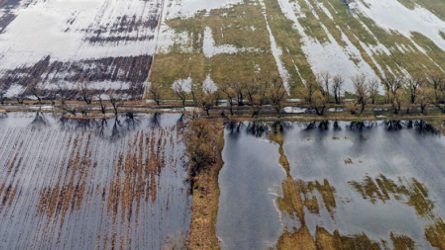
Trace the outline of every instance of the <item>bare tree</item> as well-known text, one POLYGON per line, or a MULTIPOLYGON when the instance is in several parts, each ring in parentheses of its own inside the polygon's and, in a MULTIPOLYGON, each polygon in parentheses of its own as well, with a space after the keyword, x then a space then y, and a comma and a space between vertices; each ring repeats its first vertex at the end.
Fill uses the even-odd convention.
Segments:
POLYGON ((207 115, 208 116, 210 116, 210 114, 209 112, 212 107, 213 109, 213 107, 215 100, 215 96, 213 92, 207 90, 202 94, 201 103, 203 108, 207 115))
POLYGON ((6 84, 4 84, 0 83, 0 104, 2 104, 3 105, 5 101, 5 96, 7 91, 6 86, 6 84))
POLYGON ((33 96, 37 99, 39 104, 42 104, 42 100, 43 92, 37 85, 38 85, 38 81, 39 80, 35 79, 31 81, 31 82, 25 91, 33 96))
POLYGON ((279 117, 281 114, 281 110, 283 101, 286 99, 287 93, 287 92, 282 83, 274 79, 271 86, 269 97, 272 104, 275 109, 275 110, 279 117))
POLYGON ((200 106, 199 105, 199 99, 198 101, 199 96, 196 93, 196 91, 194 87, 192 85, 191 91, 190 89, 190 93, 192 97, 193 105, 196 107, 200 106))
POLYGON ((233 101, 236 95, 236 91, 232 84, 226 82, 221 85, 221 92, 225 94, 226 97, 229 104, 230 112, 231 115, 233 115, 233 107, 234 103, 233 101))
POLYGON ((67 112, 73 115, 76 115, 76 110, 75 108, 71 108, 66 105, 66 100, 70 99, 69 92, 67 89, 66 85, 60 84, 56 84, 58 89, 57 92, 56 96, 59 96, 60 104, 59 108, 63 110, 65 112, 67 112))
POLYGON ((434 105, 441 110, 441 112, 445 113, 445 108, 441 106, 444 102, 445 90, 445 79, 442 74, 436 73, 438 72, 434 72, 429 74, 428 78, 428 82, 432 87, 434 94, 434 105))
POLYGON ((372 103, 374 105, 379 94, 379 80, 378 80, 374 78, 374 79, 369 80, 368 85, 368 90, 367 88, 368 95, 371 101, 371 105, 372 103))
POLYGON ((258 87, 255 92, 255 93, 251 95, 250 99, 251 99, 253 109, 252 113, 252 117, 255 117, 259 115, 263 105, 266 103, 267 98, 268 88, 269 84, 266 82, 263 83, 258 85, 258 87))
POLYGON ((412 76, 414 77, 409 77, 406 81, 406 86, 408 90, 410 98, 410 102, 411 104, 415 104, 419 88, 422 83, 422 81, 421 77, 417 76, 412 76))
POLYGON ((100 94, 96 97, 98 98, 101 109, 102 114, 105 115, 106 113, 106 106, 102 98, 102 95, 100 94))
POLYGON ((383 83, 385 87, 387 100, 392 106, 394 110, 394 113, 399 113, 401 109, 401 105, 402 99, 400 91, 402 89, 404 81, 402 77, 400 77, 391 75, 386 77, 383 81, 383 83))
POLYGON ((304 87, 303 94, 305 102, 310 105, 312 102, 312 97, 314 94, 315 90, 315 86, 313 81, 309 80, 304 83, 304 87))
POLYGON ((321 94, 325 97, 327 103, 328 102, 329 104, 330 98, 330 90, 329 86, 330 86, 331 77, 329 73, 328 72, 324 72, 317 75, 316 80, 317 86, 321 94))
POLYGON ((249 102, 249 105, 253 106, 254 105, 254 101, 255 97, 259 91, 260 86, 258 85, 256 81, 254 81, 246 84, 246 86, 247 98, 249 102))
POLYGON ((149 91, 151 96, 153 100, 154 101, 155 101, 158 106, 160 105, 161 97, 161 92, 159 84, 154 82, 151 82, 150 84, 149 91))
POLYGON ((22 93, 18 93, 16 96, 16 99, 18 104, 23 104, 24 102, 25 96, 26 96, 24 92, 20 92, 22 93))
POLYGON ((244 93, 245 86, 243 84, 239 84, 239 83, 237 84, 233 84, 233 86, 236 92, 236 99, 239 107, 244 105, 244 93))
POLYGON ((183 108, 185 108, 186 101, 187 95, 187 93, 183 85, 179 84, 175 84, 173 87, 173 89, 177 97, 181 100, 183 108))
POLYGON ((111 89, 107 91, 107 94, 112 105, 114 112, 114 113, 117 118, 118 114, 118 110, 121 104, 121 99, 120 99, 116 90, 111 89))
POLYGON ((88 105, 90 105, 92 102, 92 97, 93 93, 92 90, 89 89, 86 84, 86 81, 83 77, 79 84, 79 92, 81 95, 82 100, 88 105))
POLYGON ((354 77, 353 77, 352 81, 354 86, 355 94, 357 97, 357 104, 361 105, 360 106, 360 110, 359 114, 362 114, 365 109, 365 107, 367 103, 367 95, 366 76, 364 75, 358 75, 354 77))
POLYGON ((336 104, 340 104, 341 102, 341 94, 342 88, 344 84, 344 80, 342 76, 340 75, 335 75, 333 79, 332 90, 335 100, 336 104))
POLYGON ((418 104, 420 108, 421 113, 424 114, 426 113, 428 107, 434 100, 434 91, 432 87, 426 84, 421 84, 417 90, 416 99, 416 104, 418 104))
POLYGON ((316 90, 313 94, 311 101, 311 107, 314 108, 318 116, 319 115, 324 115, 325 109, 326 111, 327 100, 320 90, 316 90))

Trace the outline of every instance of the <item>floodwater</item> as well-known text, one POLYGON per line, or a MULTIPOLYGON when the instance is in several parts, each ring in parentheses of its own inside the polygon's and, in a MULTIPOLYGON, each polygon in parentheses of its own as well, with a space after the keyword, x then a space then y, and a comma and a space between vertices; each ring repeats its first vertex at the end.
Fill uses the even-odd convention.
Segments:
POLYGON ((223 153, 224 166, 219 178, 221 192, 217 226, 217 233, 223 243, 223 249, 266 249, 272 247, 306 246, 324 246, 335 243, 347 248, 368 249, 372 247, 398 249, 411 246, 420 249, 431 249, 444 246, 440 239, 444 237, 445 196, 445 169, 442 164, 445 160, 445 138, 429 124, 421 121, 388 122, 317 122, 312 123, 292 122, 277 124, 259 124, 245 123, 228 125, 225 131, 226 144, 223 153))
POLYGON ((134 249, 158 249, 184 246, 191 218, 190 204, 191 200, 188 193, 185 148, 182 138, 183 125, 178 114, 127 115, 118 119, 78 121, 66 120, 51 114, 27 113, 13 113, 0 117, 0 219, 0 249, 109 249, 113 248, 134 249))
POLYGON ((251 130, 241 123, 241 128, 235 127, 225 132, 225 146, 222 155, 225 163, 219 175, 220 197, 217 221, 217 234, 222 241, 222 247, 226 249, 257 249, 263 246, 273 244, 281 228, 279 220, 279 214, 272 201, 277 198, 276 191, 284 177, 284 171, 281 171, 278 162, 279 157, 277 147, 265 138, 252 136, 249 132, 255 133, 255 127, 251 130))

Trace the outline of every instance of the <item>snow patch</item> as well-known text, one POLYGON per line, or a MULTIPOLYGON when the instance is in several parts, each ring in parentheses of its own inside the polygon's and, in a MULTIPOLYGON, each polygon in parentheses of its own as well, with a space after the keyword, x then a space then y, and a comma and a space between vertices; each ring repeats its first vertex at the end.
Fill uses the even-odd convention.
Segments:
POLYGON ((445 50, 445 40, 440 35, 440 31, 445 32, 445 22, 428 10, 417 5, 413 10, 406 7, 397 0, 364 0, 360 1, 355 1, 349 5, 355 11, 357 11, 374 20, 377 25, 390 31, 398 32, 408 37, 411 37, 412 32, 417 32, 422 34, 430 39, 439 47, 443 50, 445 50))

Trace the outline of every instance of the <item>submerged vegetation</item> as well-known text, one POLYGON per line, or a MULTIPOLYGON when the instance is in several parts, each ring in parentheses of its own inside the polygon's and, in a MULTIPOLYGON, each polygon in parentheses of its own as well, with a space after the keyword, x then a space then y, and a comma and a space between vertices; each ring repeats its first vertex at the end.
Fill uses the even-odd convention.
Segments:
MULTIPOLYGON (((278 235, 275 242, 270 242, 271 238, 265 238, 263 224, 254 222, 253 225, 258 225, 258 235, 248 235, 254 239, 265 239, 264 246, 271 247, 271 244, 278 249, 421 249, 433 247, 444 249, 441 244, 444 234, 440 214, 442 202, 438 200, 437 185, 419 180, 422 175, 417 178, 409 177, 419 166, 408 164, 400 164, 406 156, 402 149, 393 151, 398 163, 392 162, 386 152, 387 148, 380 150, 374 148, 376 140, 383 145, 388 142, 382 141, 376 130, 383 130, 387 140, 396 140, 402 143, 413 135, 432 139, 436 138, 437 130, 431 129, 427 123, 422 121, 352 122, 348 123, 336 122, 294 122, 274 121, 268 122, 257 121, 253 122, 229 122, 226 127, 229 138, 234 140, 229 145, 237 150, 246 147, 242 134, 256 138, 261 142, 266 139, 273 143, 278 154, 270 154, 263 156, 263 151, 257 150, 260 163, 272 156, 282 169, 283 174, 278 191, 275 186, 261 187, 277 193, 271 202, 275 203, 281 226, 277 230, 278 235), (399 219, 411 221, 406 224, 392 219, 400 211, 404 215, 399 219), (383 159, 373 160, 377 151, 383 159), (357 181, 355 176, 363 176, 363 180, 357 181), (385 216, 386 212, 394 215, 385 216), (388 178, 395 175, 400 177, 388 178), (344 155, 348 156, 345 161, 344 155), (309 172, 311 177, 306 176, 309 172)), ((241 163, 229 158, 228 162, 232 175, 221 177, 240 179, 237 175, 246 176, 249 162, 241 163)), ((232 204, 228 205, 220 204, 228 217, 227 209, 237 217, 245 210, 244 204, 237 213, 232 204)), ((422 166, 421 171, 432 173, 440 168, 435 161, 422 166)), ((222 240, 240 240, 244 236, 235 237, 236 233, 228 236, 225 228, 222 240)), ((264 208, 250 207, 252 216, 264 215, 264 208)), ((260 164, 251 170, 261 172, 274 166, 264 166, 260 164)), ((256 200, 258 195, 251 189, 248 195, 243 197, 256 200)), ((262 176, 251 172, 252 177, 260 182, 262 176)), ((233 187, 221 186, 226 192, 234 192, 233 187)), ((239 232, 245 234, 245 223, 239 223, 243 230, 239 232)), ((228 203, 236 201, 239 197, 232 201, 225 196, 224 202, 228 203)), ((244 153, 251 155, 250 150, 244 149, 244 153)), ((219 223, 225 227, 232 224, 219 223)), ((247 143, 252 144, 254 140, 249 139, 247 143)), ((416 140, 415 145, 424 143, 416 140)), ((232 183, 224 180, 225 185, 232 183)), ((270 179, 276 179, 270 173, 270 179)), ((423 155, 424 151, 418 154, 423 155)))
POLYGON ((134 0, 67 2, 30 0, 25 3, 14 1, 2 4, 4 14, 0 20, 0 215, 0 249, 42 248, 131 249, 361 249, 445 249, 443 162, 445 119, 445 2, 436 0, 134 0))

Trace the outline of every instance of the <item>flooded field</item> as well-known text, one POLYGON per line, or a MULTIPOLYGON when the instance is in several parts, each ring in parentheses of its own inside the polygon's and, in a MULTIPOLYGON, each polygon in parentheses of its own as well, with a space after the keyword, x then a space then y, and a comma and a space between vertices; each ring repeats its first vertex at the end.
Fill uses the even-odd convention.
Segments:
POLYGON ((17 114, 12 113, 0 117, 0 217, 2 222, 0 226, 0 249, 156 249, 181 247, 185 245, 191 218, 189 190, 188 191, 185 147, 182 139, 183 127, 181 116, 175 114, 122 116, 117 119, 76 121, 61 119, 56 115, 35 113, 17 114))
POLYGON ((277 124, 255 123, 240 123, 227 125, 225 132, 226 143, 223 153, 224 165, 219 178, 221 192, 217 226, 217 233, 221 240, 223 249, 266 249, 273 246, 282 249, 330 249, 334 246, 346 249, 424 249, 445 248, 445 225, 443 221, 445 214, 445 174, 444 163, 445 138, 428 123, 420 121, 388 122, 325 122, 309 123, 293 122, 277 124))

